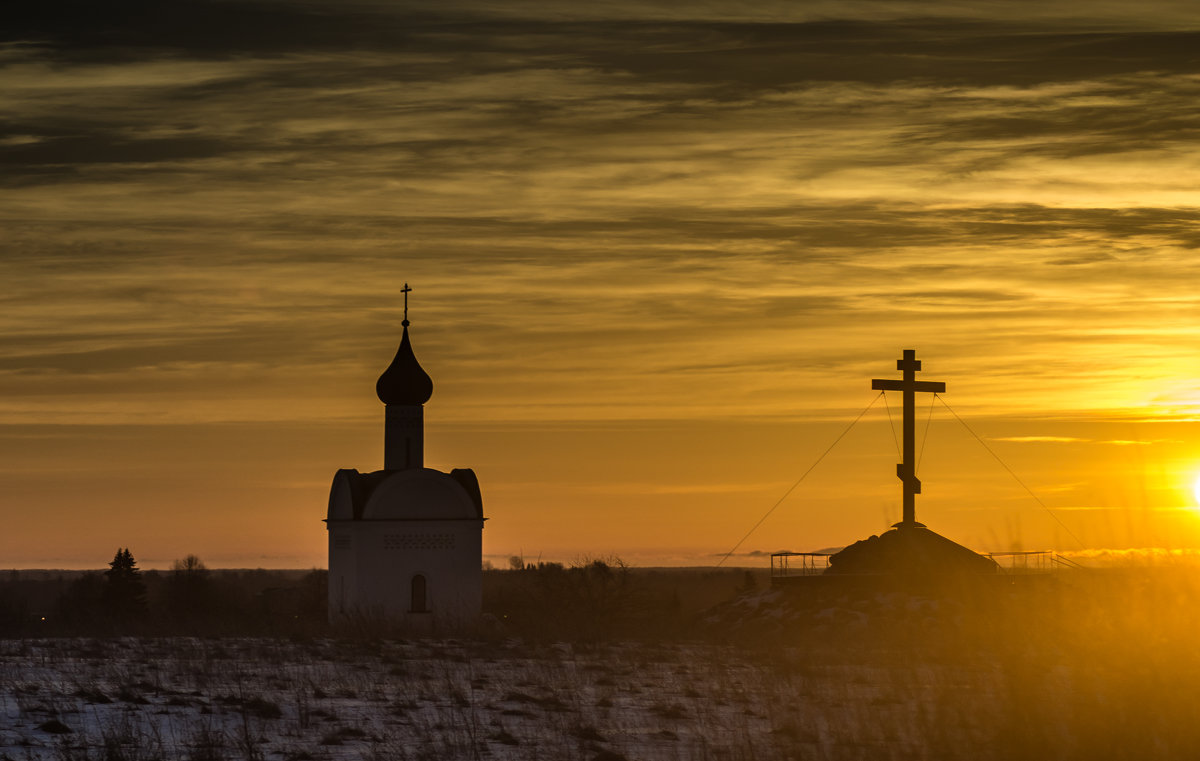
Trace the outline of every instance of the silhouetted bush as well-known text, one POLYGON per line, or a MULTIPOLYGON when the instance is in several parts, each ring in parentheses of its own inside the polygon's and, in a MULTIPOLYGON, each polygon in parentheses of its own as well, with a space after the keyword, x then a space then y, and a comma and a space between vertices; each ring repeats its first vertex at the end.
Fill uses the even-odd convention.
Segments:
POLYGON ((0 590, 0 636, 24 636, 32 632, 32 615, 26 602, 13 592, 12 583, 6 583, 0 590))
POLYGON ((67 631, 94 632, 100 634, 109 634, 108 622, 103 614, 104 608, 104 582, 101 574, 92 572, 73 580, 56 602, 52 619, 52 627, 56 630, 63 629, 67 631))
POLYGON ((485 572, 485 611, 498 619, 504 632, 538 640, 589 641, 666 636, 679 632, 686 620, 680 609, 678 595, 670 588, 656 588, 649 573, 633 571, 618 558, 607 560, 590 560, 567 567, 559 563, 529 564, 518 570, 485 572))

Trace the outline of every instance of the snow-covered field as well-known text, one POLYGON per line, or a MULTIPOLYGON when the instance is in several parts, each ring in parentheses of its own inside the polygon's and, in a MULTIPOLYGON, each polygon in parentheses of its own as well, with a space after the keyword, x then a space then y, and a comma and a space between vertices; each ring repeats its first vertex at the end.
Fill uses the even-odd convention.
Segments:
POLYGON ((580 759, 606 761, 624 759, 947 758, 985 747, 996 728, 985 707, 994 697, 997 676, 991 669, 904 663, 839 665, 800 651, 749 654, 717 645, 531 645, 514 642, 215 639, 60 639, 0 641, 0 759, 198 759, 580 759))
POLYGON ((874 590, 842 594, 807 594, 775 588, 740 595, 693 620, 689 628, 629 642, 604 631, 601 617, 569 644, 535 634, 565 609, 545 606, 524 626, 525 640, 512 624, 479 632, 479 639, 384 639, 362 630, 349 637, 0 639, 0 761, 175 761, 341 759, 546 759, 552 761, 638 761, 732 759, 987 759, 1178 759, 1195 757, 1200 739, 1200 649, 1194 645, 1200 613, 1200 572, 1190 568, 1168 568, 1064 575, 1052 584, 985 586, 952 598, 874 590))

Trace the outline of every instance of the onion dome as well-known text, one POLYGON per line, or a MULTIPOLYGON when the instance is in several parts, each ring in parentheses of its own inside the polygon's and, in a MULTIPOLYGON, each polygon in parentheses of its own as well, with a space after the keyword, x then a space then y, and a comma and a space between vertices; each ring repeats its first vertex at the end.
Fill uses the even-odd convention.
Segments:
POLYGON ((387 405, 423 405, 432 396, 433 386, 431 378, 420 366, 412 350, 408 330, 408 319, 403 322, 404 327, 401 343, 395 356, 391 363, 378 379, 376 389, 379 399, 387 405))

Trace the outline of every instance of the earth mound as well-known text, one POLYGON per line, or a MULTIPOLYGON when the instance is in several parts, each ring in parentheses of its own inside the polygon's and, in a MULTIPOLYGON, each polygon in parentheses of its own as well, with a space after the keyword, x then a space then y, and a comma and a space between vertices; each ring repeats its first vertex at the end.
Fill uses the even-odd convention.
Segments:
POLYGON ((969 574, 995 574, 998 570, 998 563, 920 525, 901 525, 880 535, 856 542, 830 557, 825 574, 876 574, 918 576, 957 576, 969 574))

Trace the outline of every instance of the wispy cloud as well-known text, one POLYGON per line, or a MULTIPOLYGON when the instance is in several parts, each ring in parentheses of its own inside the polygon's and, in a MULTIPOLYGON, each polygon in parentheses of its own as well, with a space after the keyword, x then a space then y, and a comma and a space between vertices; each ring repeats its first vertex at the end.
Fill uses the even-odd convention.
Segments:
MULTIPOLYGON (((1200 89, 1191 3, 984 4, 963 2, 667 3, 442 3, 302 3, 246 1, 140 5, 127 15, 89 3, 21 4, 0 28, 0 275, 0 416, 27 424, 364 420, 373 413, 370 385, 396 344, 400 284, 413 282, 413 334, 419 357, 435 375, 443 420, 775 419, 846 416, 870 401, 862 380, 890 371, 900 348, 918 346, 928 371, 949 382, 956 408, 975 414, 1097 415, 1132 420, 1195 417, 1200 150, 1191 117, 1200 89)), ((1038 437, 1022 431, 998 441, 1119 444, 1138 435, 1038 437)))
POLYGON ((991 441, 999 441, 1015 443, 1068 443, 1087 442, 1092 440, 1083 438, 1056 436, 1010 436, 992 438, 991 441))

